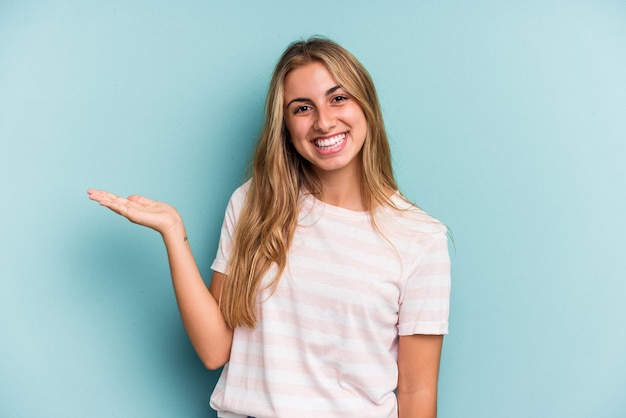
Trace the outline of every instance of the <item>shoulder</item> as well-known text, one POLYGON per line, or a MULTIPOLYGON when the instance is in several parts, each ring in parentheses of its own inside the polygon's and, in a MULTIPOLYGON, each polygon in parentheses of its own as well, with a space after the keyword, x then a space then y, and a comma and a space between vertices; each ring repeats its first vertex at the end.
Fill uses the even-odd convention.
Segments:
POLYGON ((241 208, 244 202, 250 188, 251 180, 247 180, 246 182, 241 185, 236 189, 234 191, 231 196, 230 201, 230 205, 241 208))
POLYGON ((445 224, 428 213, 405 198, 398 191, 391 196, 391 200, 395 207, 385 207, 377 212, 378 221, 382 229, 396 236, 429 241, 445 238, 448 230, 445 224))
POLYGON ((235 223, 239 216, 244 206, 246 198, 250 185, 250 181, 248 180, 236 189, 232 193, 227 206, 225 216, 226 216, 226 220, 233 224, 235 223))

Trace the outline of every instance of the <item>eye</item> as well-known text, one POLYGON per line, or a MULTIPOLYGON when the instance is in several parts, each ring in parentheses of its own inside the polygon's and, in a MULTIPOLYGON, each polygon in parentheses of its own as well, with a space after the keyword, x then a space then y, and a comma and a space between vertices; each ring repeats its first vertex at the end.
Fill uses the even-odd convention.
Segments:
POLYGON ((308 105, 300 105, 302 106, 298 106, 295 108, 293 113, 296 114, 300 113, 305 112, 311 109, 312 108, 308 105))
POLYGON ((335 103, 339 103, 348 100, 348 97, 345 95, 337 95, 332 98, 332 102, 335 103))

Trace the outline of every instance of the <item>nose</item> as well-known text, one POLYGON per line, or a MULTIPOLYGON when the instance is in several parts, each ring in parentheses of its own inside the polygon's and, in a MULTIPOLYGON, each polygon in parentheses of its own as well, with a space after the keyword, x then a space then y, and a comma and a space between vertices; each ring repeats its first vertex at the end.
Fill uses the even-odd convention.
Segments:
POLYGON ((336 124, 336 118, 332 110, 322 106, 317 108, 316 117, 313 128, 317 131, 322 132, 329 132, 336 124))

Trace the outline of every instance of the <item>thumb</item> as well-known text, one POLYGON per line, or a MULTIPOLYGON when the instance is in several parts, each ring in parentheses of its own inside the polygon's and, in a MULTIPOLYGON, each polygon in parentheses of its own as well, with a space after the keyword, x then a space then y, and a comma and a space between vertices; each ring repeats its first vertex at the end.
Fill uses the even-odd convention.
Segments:
POLYGON ((127 198, 129 201, 143 205, 147 205, 153 203, 153 201, 145 197, 138 195, 132 195, 127 198))

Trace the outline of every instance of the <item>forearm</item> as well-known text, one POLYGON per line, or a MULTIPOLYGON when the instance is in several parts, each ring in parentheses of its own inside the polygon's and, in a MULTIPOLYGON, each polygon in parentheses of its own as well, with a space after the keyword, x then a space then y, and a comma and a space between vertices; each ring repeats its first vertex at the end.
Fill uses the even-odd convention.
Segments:
POLYGON ((173 285, 179 310, 183 324, 193 346, 205 366, 211 370, 220 367, 229 359, 232 340, 232 331, 225 323, 219 309, 218 303, 209 291, 200 274, 187 239, 185 230, 182 220, 162 235, 167 250, 173 285))
POLYGON ((229 359, 232 340, 232 332, 225 323, 220 313, 218 304, 201 277, 187 240, 186 233, 181 217, 174 207, 165 203, 151 200, 142 196, 135 195, 124 198, 102 190, 90 189, 88 193, 90 199, 135 223, 158 231, 163 238, 167 251, 176 298, 184 326, 196 351, 206 367, 213 369, 221 366, 229 359))
POLYGON ((443 339, 442 335, 417 335, 400 336, 398 352, 398 383, 397 390, 399 414, 399 418, 437 418, 437 389, 440 358, 443 339))
POLYGON ((423 391, 409 392, 398 392, 397 396, 398 400, 399 418, 436 418, 437 414, 437 397, 436 390, 421 390, 423 391))

